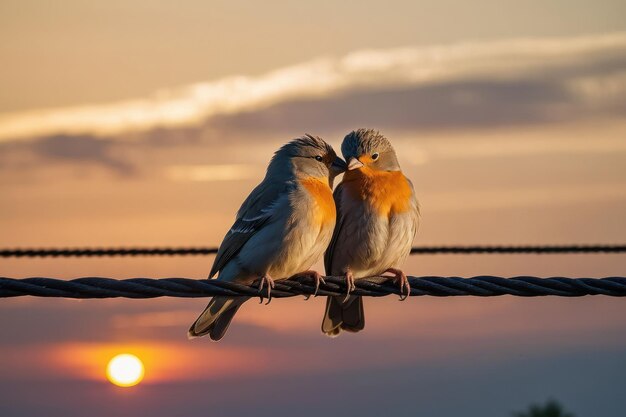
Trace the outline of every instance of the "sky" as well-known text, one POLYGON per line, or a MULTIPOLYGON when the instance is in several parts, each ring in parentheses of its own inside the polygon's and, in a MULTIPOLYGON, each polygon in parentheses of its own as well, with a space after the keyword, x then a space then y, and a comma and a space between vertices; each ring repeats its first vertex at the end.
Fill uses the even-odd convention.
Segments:
MULTIPOLYGON (((153 2, 0 1, 0 248, 90 246, 218 246, 238 207, 262 176, 274 149, 305 132, 322 136, 338 150, 344 134, 359 127, 377 128, 394 143, 403 170, 415 185, 423 215, 415 245, 623 243, 626 228, 626 6, 621 1, 528 1, 314 2, 153 2)), ((206 304, 206 299, 84 300, 17 298, 0 301, 0 415, 19 416, 185 415, 210 412, 213 416, 266 415, 350 415, 505 416, 553 397, 578 416, 619 417, 626 407, 623 376, 626 369, 626 306, 621 299, 598 296, 578 298, 416 297, 399 304, 394 297, 366 300, 366 330, 328 340, 319 330, 324 304, 323 298, 276 300, 268 306, 246 303, 221 343, 186 339, 185 331, 206 304), (114 354, 134 352, 146 365, 145 381, 133 388, 114 388, 104 377, 105 364, 114 354)), ((624 276, 625 255, 438 255, 409 257, 403 269, 411 275, 475 276, 484 274, 586 277, 624 276)), ((207 278, 212 257, 147 258, 1 259, 0 277, 46 276, 67 279, 84 276, 207 278)))

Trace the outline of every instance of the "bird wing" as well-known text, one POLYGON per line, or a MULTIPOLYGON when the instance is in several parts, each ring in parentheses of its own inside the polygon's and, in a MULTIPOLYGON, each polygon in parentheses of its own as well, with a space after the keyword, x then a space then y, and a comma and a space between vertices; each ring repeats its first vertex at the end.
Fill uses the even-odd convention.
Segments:
POLYGON ((336 209, 336 222, 331 241, 324 255, 324 261, 325 271, 327 275, 332 274, 332 265, 333 257, 335 250, 335 246, 337 242, 340 232, 343 226, 344 220, 344 215, 341 206, 341 195, 343 191, 344 184, 345 183, 341 182, 334 191, 333 195, 335 203, 336 209))
POLYGON ((413 183, 409 178, 405 176, 406 179, 411 189, 411 213, 413 221, 414 231, 413 235, 416 234, 419 227, 420 219, 421 215, 419 202, 417 199, 413 183))
POLYGON ((296 186, 290 182, 279 184, 263 181, 250 194, 240 208, 237 214, 236 220, 230 229, 226 234, 220 246, 210 273, 209 278, 213 277, 220 270, 231 260, 236 256, 248 240, 256 233, 271 222, 276 213, 282 210, 284 205, 289 203, 289 191, 296 186))

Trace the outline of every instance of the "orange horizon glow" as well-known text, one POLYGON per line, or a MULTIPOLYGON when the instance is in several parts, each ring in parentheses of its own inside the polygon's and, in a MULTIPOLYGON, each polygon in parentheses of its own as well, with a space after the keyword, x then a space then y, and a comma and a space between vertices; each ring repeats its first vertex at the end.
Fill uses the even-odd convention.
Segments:
POLYGON ((268 352, 264 350, 253 354, 247 349, 225 349, 206 344, 198 343, 193 346, 186 344, 146 342, 122 344, 106 343, 65 343, 54 346, 51 350, 51 366, 61 370, 65 373, 77 378, 98 381, 102 381, 102 373, 112 358, 122 352, 140 358, 145 369, 149 370, 149 380, 144 380, 142 384, 155 384, 167 382, 215 377, 226 374, 256 374, 266 371, 268 361, 259 361, 258 358, 267 358, 268 352))

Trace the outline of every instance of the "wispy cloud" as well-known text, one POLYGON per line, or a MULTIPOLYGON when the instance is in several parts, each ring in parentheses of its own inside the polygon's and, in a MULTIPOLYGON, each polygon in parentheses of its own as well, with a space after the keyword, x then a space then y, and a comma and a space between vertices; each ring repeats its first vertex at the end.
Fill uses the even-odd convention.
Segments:
MULTIPOLYGON (((352 53, 340 58, 322 58, 274 71, 258 77, 236 76, 157 92, 149 97, 98 105, 91 105, 54 109, 46 109, 0 115, 0 141, 58 134, 80 134, 111 135, 123 132, 194 125, 212 117, 248 112, 291 100, 318 99, 351 91, 367 91, 385 89, 414 89, 421 86, 440 86, 443 82, 455 85, 470 80, 487 80, 491 82, 528 79, 536 76, 553 77, 552 83, 577 99, 596 107, 619 102, 626 90, 626 62, 626 33, 563 38, 543 38, 464 43, 440 46, 361 51, 352 53), (582 70, 591 66, 593 70, 582 70)), ((482 99, 475 88, 459 88, 455 96, 457 101, 471 103, 482 99)), ((518 83, 515 94, 529 92, 527 84, 518 83)), ((535 92, 545 94, 548 89, 544 86, 535 92)), ((549 111, 558 112, 560 107, 556 106, 549 111)))
POLYGON ((200 181, 204 182, 227 181, 241 180, 245 179, 254 178, 258 175, 258 167, 240 164, 220 164, 218 165, 175 165, 166 168, 166 177, 171 180, 178 181, 200 181))
MULTIPOLYGON (((542 131, 540 135, 535 135, 531 132, 524 131, 523 135, 507 133, 507 137, 501 137, 501 132, 487 134, 483 132, 479 135, 461 135, 450 138, 437 138, 439 140, 423 141, 416 145, 415 135, 400 136, 394 137, 394 146, 405 158, 408 163, 415 165, 419 165, 432 160, 473 160, 483 158, 522 157, 531 157, 537 155, 582 155, 626 153, 626 142, 619 134, 609 135, 605 132, 600 136, 591 131, 579 127, 575 137, 569 136, 562 131, 554 130, 542 131)), ((626 123, 617 123, 606 126, 618 132, 626 128, 626 123)))
POLYGON ((603 202, 622 202, 626 200, 623 183, 616 182, 607 184, 590 184, 550 186, 520 187, 513 189, 505 190, 501 188, 496 188, 489 190, 476 190, 465 192, 460 191, 432 193, 427 196, 428 203, 423 205, 423 211, 460 211, 505 209, 518 207, 535 207, 568 206, 577 204, 592 203, 599 204, 603 202), (458 203, 462 201, 462 206, 458 203))
POLYGON ((171 310, 167 311, 161 311, 144 313, 132 314, 128 313, 124 314, 117 314, 111 318, 111 324, 113 328, 127 328, 150 327, 177 327, 184 328, 188 324, 190 320, 197 312, 194 310, 171 310))

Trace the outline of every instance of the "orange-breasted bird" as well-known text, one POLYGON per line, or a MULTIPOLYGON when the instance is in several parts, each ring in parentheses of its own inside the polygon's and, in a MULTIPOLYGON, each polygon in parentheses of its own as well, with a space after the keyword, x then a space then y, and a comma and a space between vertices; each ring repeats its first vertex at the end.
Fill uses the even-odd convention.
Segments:
POLYGON ((364 328, 365 323, 362 297, 348 295, 354 287, 354 279, 392 273, 400 287, 401 293, 408 295, 410 288, 406 275, 399 269, 409 254, 419 223, 419 206, 412 183, 402 172, 395 152, 388 139, 377 131, 366 129, 360 129, 350 133, 344 138, 341 149, 348 166, 342 181, 335 190, 334 195, 338 216, 332 239, 324 257, 326 274, 336 276, 345 275, 348 286, 347 297, 328 297, 322 327, 323 334, 335 337, 343 331, 358 332, 364 328))
MULTIPOLYGON (((332 182, 334 177, 345 170, 346 164, 325 141, 318 137, 306 135, 286 144, 277 151, 268 166, 265 178, 250 194, 239 209, 235 222, 225 236, 216 256, 209 278, 219 272, 218 280, 250 284, 260 278, 259 291, 267 284, 268 298, 275 279, 285 279, 295 275, 308 275, 315 279, 318 286, 322 278, 318 272, 308 270, 315 261, 320 258, 330 241, 336 221, 336 209, 332 194, 332 182)), ((216 341, 222 338, 236 312, 248 297, 213 297, 203 312, 187 331, 190 338, 206 335, 216 341)))

